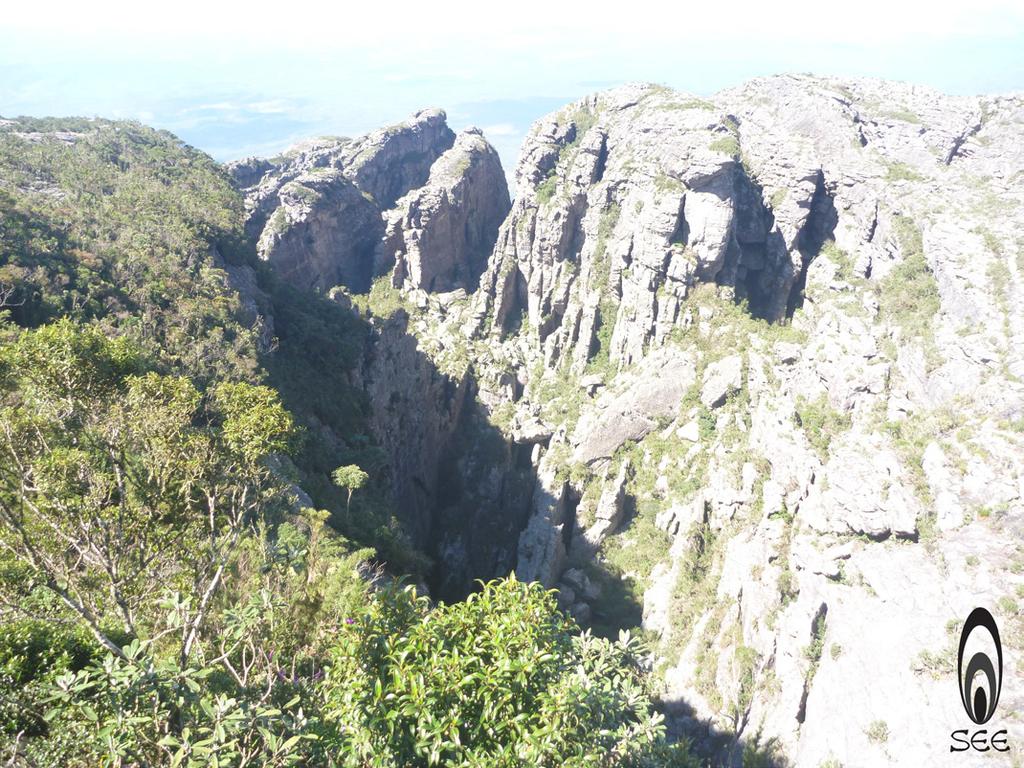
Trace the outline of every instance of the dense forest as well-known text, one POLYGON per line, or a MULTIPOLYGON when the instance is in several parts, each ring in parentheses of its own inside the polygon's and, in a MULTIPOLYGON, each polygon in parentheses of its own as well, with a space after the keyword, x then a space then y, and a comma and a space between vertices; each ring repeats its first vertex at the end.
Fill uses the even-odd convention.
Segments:
POLYGON ((381 477, 383 457, 367 426, 367 404, 347 374, 361 355, 365 328, 347 307, 278 283, 244 233, 242 199, 218 164, 168 134, 136 124, 88 120, 24 120, 0 122, 0 619, 0 761, 13 766, 389 766, 690 765, 685 745, 667 743, 639 642, 624 633, 616 642, 582 633, 540 586, 509 579, 488 583, 460 604, 434 603, 414 587, 430 564, 402 533, 381 477), (276 319, 272 334, 254 324, 229 275, 236 268, 252 269, 276 319), (344 441, 325 440, 323 424, 344 441))

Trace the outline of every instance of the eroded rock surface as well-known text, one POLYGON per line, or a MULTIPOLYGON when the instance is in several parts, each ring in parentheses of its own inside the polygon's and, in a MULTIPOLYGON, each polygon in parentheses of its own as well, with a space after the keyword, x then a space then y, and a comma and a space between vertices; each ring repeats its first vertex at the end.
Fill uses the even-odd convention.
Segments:
POLYGON ((352 140, 345 138, 323 138, 300 143, 280 157, 268 160, 252 158, 233 164, 229 169, 237 183, 245 189, 249 232, 258 239, 259 258, 270 263, 286 279, 300 287, 323 291, 340 284, 356 291, 367 291, 375 272, 374 255, 385 230, 384 212, 390 210, 399 197, 427 182, 433 162, 452 146, 455 137, 442 110, 423 110, 403 123, 352 140))
MULTIPOLYGON (((653 634, 671 728, 726 765, 741 765, 744 746, 794 765, 960 764, 948 751, 949 732, 963 722, 953 670, 958 624, 976 604, 994 610, 1010 657, 1024 653, 1024 547, 1024 100, 1018 97, 952 97, 904 84, 785 76, 761 79, 704 100, 656 86, 628 86, 585 98, 537 122, 526 139, 516 174, 516 196, 482 272, 471 243, 496 219, 503 191, 463 187, 474 175, 448 173, 474 154, 475 134, 440 143, 420 182, 397 195, 375 255, 407 317, 399 338, 377 352, 414 348, 463 393, 458 411, 397 424, 383 376, 430 394, 439 381, 393 358, 367 381, 381 434, 393 434, 394 454, 429 490, 406 489, 442 569, 450 567, 449 595, 472 588, 472 578, 509 571, 559 589, 564 610, 601 632, 639 623, 653 634)), ((298 176, 353 151, 339 141, 304 149, 306 169, 250 198, 254 218, 298 176)), ((1012 743, 1024 743, 1024 682, 1008 673, 999 706, 1012 743)), ((991 754, 992 765, 1011 765, 1012 756, 991 754)))
POLYGON ((509 210, 510 202, 504 174, 496 152, 477 129, 469 129, 458 136, 454 145, 435 162, 425 185, 407 194, 388 216, 387 232, 383 242, 381 259, 388 265, 394 263, 394 280, 404 287, 418 288, 431 292, 447 292, 460 288, 473 290, 485 268, 499 228, 509 210))
MULTIPOLYGON (((562 589, 565 610, 602 628, 634 613, 657 636, 673 726, 731 764, 740 764, 743 743, 801 766, 880 764, 896 759, 949 765, 945 743, 958 715, 950 653, 956 626, 976 603, 990 605, 1019 638, 1024 469, 1021 309, 1024 202, 1024 102, 1017 98, 956 98, 901 84, 788 76, 759 80, 703 100, 658 87, 630 86, 584 99, 538 122, 524 144, 513 203, 478 289, 446 324, 466 331, 480 398, 509 439, 541 434, 534 448, 535 486, 518 544, 517 573, 562 589), (581 569, 597 587, 588 599, 565 574, 581 569), (705 739, 709 724, 722 739, 705 739)), ((1006 681, 1010 708, 1024 701, 1024 686, 1006 681)))

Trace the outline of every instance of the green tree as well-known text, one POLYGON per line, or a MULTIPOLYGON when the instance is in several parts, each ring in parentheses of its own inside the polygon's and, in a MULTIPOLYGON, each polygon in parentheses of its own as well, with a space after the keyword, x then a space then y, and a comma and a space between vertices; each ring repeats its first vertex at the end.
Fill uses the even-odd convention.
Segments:
POLYGON ((144 362, 132 345, 64 320, 26 333, 0 351, 0 548, 18 561, 86 623, 97 640, 118 658, 125 654, 107 627, 113 619, 130 638, 173 635, 154 621, 154 606, 170 590, 178 594, 177 651, 183 663, 188 659, 222 580, 231 552, 277 493, 277 484, 262 462, 266 454, 286 449, 292 422, 270 389, 246 384, 218 384, 203 394, 187 379, 144 371, 144 362))
POLYGON ((243 229, 243 200, 214 162, 171 136, 136 124, 27 118, 0 127, 0 754, 30 765, 95 766, 471 766, 689 766, 686 748, 666 744, 637 643, 626 635, 615 643, 580 634, 541 587, 512 580, 490 583, 463 604, 437 606, 386 579, 367 578, 370 563, 387 562, 393 576, 421 556, 402 537, 385 496, 367 487, 344 533, 377 549, 356 549, 328 525, 330 511, 292 508, 268 459, 292 448, 292 420, 279 395, 311 429, 296 460, 300 482, 321 506, 350 511, 352 496, 382 464, 381 450, 368 436, 369 404, 346 374, 360 359, 368 328, 342 306, 289 288, 257 263, 243 229), (273 315, 275 339, 265 338, 232 286, 256 274, 255 313, 273 315), (76 141, 25 140, 19 133, 72 130, 76 141), (257 343, 275 351, 258 357, 257 343))
POLYGON ((368 474, 357 465, 346 465, 337 468, 332 474, 333 481, 340 487, 347 491, 346 510, 346 515, 350 510, 351 501, 354 491, 364 486, 368 479, 368 474))

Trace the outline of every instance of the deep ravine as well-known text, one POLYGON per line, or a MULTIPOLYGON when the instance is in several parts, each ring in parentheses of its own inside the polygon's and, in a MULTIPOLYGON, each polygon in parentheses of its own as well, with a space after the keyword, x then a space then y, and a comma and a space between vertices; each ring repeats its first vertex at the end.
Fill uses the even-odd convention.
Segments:
MULTIPOLYGON (((927 662, 950 651, 951 632, 982 593, 1002 609, 1010 652, 1020 654, 1024 627, 1015 600, 1024 583, 1021 543, 1024 514, 1024 301, 1024 99, 948 96, 905 84, 784 76, 754 81, 704 100, 656 86, 630 86, 590 96, 537 122, 523 145, 512 201, 496 154, 478 130, 452 134, 438 110, 359 139, 312 141, 272 161, 233 164, 262 260, 298 288, 326 294, 368 326, 360 365, 349 383, 368 396, 373 434, 386 453, 393 497, 404 531, 436 564, 427 581, 435 598, 460 599, 480 580, 510 573, 558 588, 564 609, 598 633, 637 628, 651 640, 672 728, 737 765, 744 745, 784 755, 797 765, 868 764, 861 754, 942 765, 934 742, 949 735, 941 716, 955 711, 951 670, 927 662), (839 717, 852 722, 840 744, 831 726, 839 717), (887 725, 887 742, 871 738, 880 719, 887 725)), ((1020 675, 1006 677, 1005 710, 1024 710, 1020 675)), ((1024 725, 1007 720, 1012 738, 1024 744, 1024 725)))

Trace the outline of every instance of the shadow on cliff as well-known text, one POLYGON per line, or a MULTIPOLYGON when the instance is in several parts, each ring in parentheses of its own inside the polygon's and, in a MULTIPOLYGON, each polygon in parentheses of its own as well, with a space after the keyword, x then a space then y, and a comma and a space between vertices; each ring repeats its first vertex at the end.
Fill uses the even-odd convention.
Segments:
POLYGON ((420 349, 418 340, 409 330, 410 317, 403 308, 387 310, 387 317, 363 317, 370 328, 362 362, 361 381, 371 403, 371 429, 389 458, 387 479, 398 518, 415 546, 428 554, 433 564, 423 575, 433 598, 450 602, 463 599, 479 587, 478 582, 508 575, 515 567, 519 536, 528 519, 535 478, 531 447, 514 443, 489 421, 488 412, 479 401, 477 376, 471 358, 449 361, 451 370, 443 371, 420 349))
MULTIPOLYGON (((750 733, 747 720, 749 709, 732 713, 732 729, 723 729, 700 717, 690 702, 680 697, 661 697, 658 706, 665 716, 667 731, 672 739, 689 741, 691 749, 702 765, 708 768, 788 768, 791 764, 774 742, 762 740, 759 734, 750 733)), ((652 645, 658 638, 642 629, 643 611, 642 597, 644 587, 630 571, 614 564, 607 558, 594 556, 592 551, 572 546, 572 540, 583 534, 576 522, 575 507, 572 503, 567 526, 573 528, 570 541, 565 542, 570 551, 568 567, 581 569, 600 590, 600 598, 592 605, 592 615, 587 625, 594 634, 614 640, 623 629, 639 635, 652 645)), ((627 493, 623 500, 623 519, 616 531, 616 535, 633 534, 634 546, 643 546, 635 541, 651 534, 647 517, 652 512, 642 507, 633 495, 627 493)))
POLYGON ((393 522, 388 483, 388 456, 372 433, 373 406, 361 385, 359 375, 365 348, 372 332, 368 324, 343 305, 312 292, 296 289, 263 267, 258 278, 269 303, 264 309, 272 319, 275 342, 262 356, 269 380, 300 427, 300 436, 293 449, 290 479, 310 497, 301 501, 331 513, 330 524, 356 546, 374 548, 381 560, 390 564, 394 571, 422 575, 429 563, 393 522), (331 473, 341 465, 357 464, 370 476, 366 486, 354 492, 350 505, 345 491, 331 481, 331 473))
POLYGON ((745 715, 740 716, 735 722, 734 729, 730 730, 715 727, 708 720, 698 717, 691 704, 684 699, 661 699, 660 707, 666 718, 666 726, 670 739, 687 740, 694 755, 708 768, 790 768, 794 765, 774 740, 763 740, 759 733, 749 733, 745 715))
POLYGON ((477 398, 477 379, 470 360, 458 376, 441 371, 419 347, 404 309, 392 308, 385 317, 357 311, 344 296, 333 299, 293 288, 267 271, 260 283, 268 296, 277 345, 264 356, 269 380, 302 427, 303 436, 294 457, 295 480, 316 507, 331 511, 331 525, 357 545, 373 547, 390 570, 425 582, 435 600, 458 601, 478 587, 476 582, 506 575, 514 569, 519 534, 528 518, 535 474, 529 445, 512 444, 488 418, 477 398), (356 491, 349 506, 346 492, 330 480, 334 468, 355 463, 370 475, 366 486, 356 491))
MULTIPOLYGON (((472 360, 460 376, 442 372, 422 350, 408 328, 409 316, 400 308, 385 318, 358 314, 351 306, 270 280, 261 281, 269 296, 278 346, 264 357, 270 380, 303 428, 304 436, 294 458, 297 484, 308 493, 314 506, 331 511, 331 524, 357 545, 373 547, 391 571, 424 580, 434 598, 450 602, 464 599, 483 580, 506 576, 515 569, 519 539, 533 509, 538 451, 536 444, 514 444, 490 418, 480 402, 472 360), (345 492, 330 481, 330 473, 342 464, 358 464, 371 476, 366 487, 356 492, 349 508, 345 492)), ((698 718, 686 700, 663 701, 670 735, 688 740, 704 766, 786 766, 746 733, 742 721, 735 732, 719 730, 698 718)), ((639 632, 643 614, 642 587, 629 576, 592 558, 576 562, 601 589, 602 598, 583 623, 599 635, 616 637, 620 628, 639 632)), ((566 548, 572 550, 577 498, 571 498, 564 534, 566 548)), ((626 495, 623 527, 627 530, 639 520, 636 500, 626 495)))
POLYGON ((818 170, 814 177, 814 190, 806 205, 807 212, 796 238, 795 247, 799 259, 795 264, 790 254, 790 248, 776 224, 772 201, 766 197, 762 185, 737 163, 730 195, 736 202, 736 221, 722 268, 715 277, 717 284, 733 286, 737 302, 745 302, 752 316, 771 322, 789 321, 803 304, 808 268, 820 252, 826 241, 833 239, 838 217, 833 195, 822 171, 818 170))

